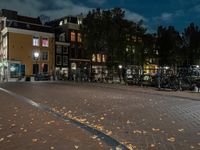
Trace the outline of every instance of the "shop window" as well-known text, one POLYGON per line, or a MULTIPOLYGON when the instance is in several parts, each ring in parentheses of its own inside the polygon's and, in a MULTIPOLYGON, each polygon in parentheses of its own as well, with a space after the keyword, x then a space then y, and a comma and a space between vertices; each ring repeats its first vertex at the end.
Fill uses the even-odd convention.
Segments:
POLYGON ((39 46, 39 37, 33 37, 33 46, 39 46))
POLYGON ((20 75, 20 65, 18 64, 11 64, 10 67, 10 77, 13 78, 18 78, 20 75))
POLYGON ((49 43, 48 38, 43 38, 42 41, 42 46, 44 47, 48 47, 49 45, 49 43))
POLYGON ((48 52, 46 51, 44 52, 42 52, 42 59, 43 61, 47 61, 48 59, 48 52))
POLYGON ((71 41, 75 42, 76 41, 75 32, 71 32, 71 41))

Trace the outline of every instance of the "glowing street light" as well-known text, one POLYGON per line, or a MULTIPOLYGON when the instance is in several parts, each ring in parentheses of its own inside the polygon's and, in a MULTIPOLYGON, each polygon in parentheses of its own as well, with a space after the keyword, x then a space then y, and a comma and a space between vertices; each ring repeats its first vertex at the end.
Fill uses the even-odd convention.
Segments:
POLYGON ((35 51, 37 52, 34 52, 34 58, 37 60, 39 57, 39 52, 35 51))
MULTIPOLYGON (((39 57, 40 53, 37 51, 35 51, 34 54, 34 58, 36 61, 36 66, 39 66, 37 65, 37 61, 39 57)), ((36 70, 36 76, 38 74, 39 68, 40 67, 37 67, 36 70)))

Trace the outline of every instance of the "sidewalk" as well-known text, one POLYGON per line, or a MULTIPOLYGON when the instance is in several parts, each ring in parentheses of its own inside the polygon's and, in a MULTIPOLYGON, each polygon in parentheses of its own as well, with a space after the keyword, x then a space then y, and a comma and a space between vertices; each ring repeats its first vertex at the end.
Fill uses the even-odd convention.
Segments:
POLYGON ((55 150, 67 150, 67 149, 71 150, 76 149, 91 150, 95 149, 96 150, 109 149, 109 147, 102 142, 95 138, 90 134, 83 130, 69 123, 56 119, 52 115, 33 108, 27 104, 20 101, 0 91, 0 149, 5 150, 55 150))

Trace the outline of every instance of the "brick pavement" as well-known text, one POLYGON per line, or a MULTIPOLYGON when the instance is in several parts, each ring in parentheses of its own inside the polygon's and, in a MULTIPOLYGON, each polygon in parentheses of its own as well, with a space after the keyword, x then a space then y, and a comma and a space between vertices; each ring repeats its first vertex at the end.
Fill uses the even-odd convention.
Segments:
POLYGON ((55 150, 64 150, 69 149, 67 150, 80 149, 84 150, 93 149, 109 149, 109 147, 97 139, 93 139, 92 135, 81 129, 67 122, 57 119, 50 114, 37 109, 31 107, 27 104, 20 101, 15 98, 4 93, 0 90, 0 149, 3 150, 55 150))
POLYGON ((137 149, 149 150, 153 149, 160 150, 186 150, 193 149, 197 150, 200 149, 200 130, 199 126, 200 120, 200 103, 198 94, 194 93, 182 92, 156 91, 151 88, 130 87, 114 85, 90 84, 64 83, 35 83, 33 84, 19 84, 21 85, 10 84, 3 85, 5 88, 30 98, 37 102, 45 104, 53 108, 60 113, 69 115, 81 120, 86 124, 93 126, 106 133, 118 140, 127 144, 131 144, 132 148, 137 149))

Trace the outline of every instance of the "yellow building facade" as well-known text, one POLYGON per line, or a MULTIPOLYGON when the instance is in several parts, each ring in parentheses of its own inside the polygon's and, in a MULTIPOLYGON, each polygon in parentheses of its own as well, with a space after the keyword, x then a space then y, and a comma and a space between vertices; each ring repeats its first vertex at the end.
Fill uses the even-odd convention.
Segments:
POLYGON ((40 18, 35 18, 24 16, 18 15, 17 11, 6 10, 2 10, 0 17, 0 76, 0 80, 5 82, 10 81, 19 81, 29 79, 33 79, 34 81, 34 77, 38 77, 38 75, 47 77, 46 76, 50 77, 53 73, 55 64, 54 58, 55 46, 55 35, 53 32, 51 27, 42 24, 40 18), (28 78, 32 76, 33 78, 28 78))
POLYGON ((38 73, 44 73, 43 69, 45 64, 48 65, 47 70, 44 72, 51 75, 54 68, 54 56, 53 58, 54 52, 54 35, 52 34, 39 32, 33 31, 28 31, 20 29, 10 29, 12 28, 8 29, 8 56, 8 60, 11 62, 18 62, 23 65, 25 65, 25 76, 31 76, 35 74, 33 67, 37 62, 38 68, 38 73), (48 40, 48 45, 44 46, 43 47, 43 43, 42 43, 44 38, 48 40), (35 59, 34 56, 34 52, 37 52, 35 51, 39 52, 39 58, 35 59), (34 38, 38 38, 39 45, 34 45, 34 38))

